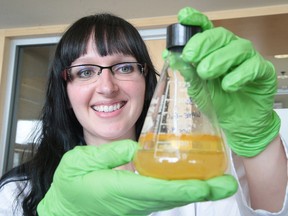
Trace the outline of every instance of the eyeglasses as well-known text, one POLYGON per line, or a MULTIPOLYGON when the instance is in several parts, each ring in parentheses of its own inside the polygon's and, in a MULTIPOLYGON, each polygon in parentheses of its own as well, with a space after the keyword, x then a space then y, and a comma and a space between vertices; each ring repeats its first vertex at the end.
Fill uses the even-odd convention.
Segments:
POLYGON ((66 68, 63 72, 63 77, 65 81, 69 81, 78 85, 84 85, 92 83, 97 81, 102 72, 103 69, 109 69, 115 79, 122 81, 131 81, 139 79, 142 75, 146 76, 146 64, 141 64, 137 62, 121 62, 123 63, 113 64, 115 65, 105 67, 97 65, 91 64, 86 64, 71 66, 66 68))

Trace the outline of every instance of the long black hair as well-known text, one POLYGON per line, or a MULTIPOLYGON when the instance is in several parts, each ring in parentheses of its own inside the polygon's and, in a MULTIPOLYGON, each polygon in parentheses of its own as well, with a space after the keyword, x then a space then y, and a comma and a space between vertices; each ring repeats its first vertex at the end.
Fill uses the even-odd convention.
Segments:
POLYGON ((83 129, 70 106, 66 90, 66 82, 62 76, 62 72, 66 67, 70 66, 72 62, 85 53, 89 39, 93 38, 99 55, 104 56, 119 53, 135 57, 138 62, 145 63, 147 67, 147 74, 145 77, 146 86, 145 99, 142 113, 136 123, 136 138, 138 139, 157 81, 156 76, 156 72, 152 63, 145 44, 136 28, 122 18, 109 14, 103 13, 84 17, 75 22, 63 35, 57 46, 53 60, 50 68, 45 102, 41 116, 42 127, 41 131, 41 135, 37 142, 37 149, 35 155, 27 162, 15 168, 9 173, 5 175, 6 179, 15 175, 30 181, 31 188, 30 192, 25 197, 22 206, 25 215, 37 215, 36 210, 37 206, 48 190, 51 184, 54 173, 64 153, 72 149, 77 145, 86 145, 83 135, 83 129))

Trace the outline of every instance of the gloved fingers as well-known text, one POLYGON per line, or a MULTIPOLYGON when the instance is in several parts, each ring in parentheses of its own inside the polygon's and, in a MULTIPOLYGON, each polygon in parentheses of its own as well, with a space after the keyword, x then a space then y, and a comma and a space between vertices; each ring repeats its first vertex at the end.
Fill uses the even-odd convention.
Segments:
MULTIPOLYGON (((221 76, 225 74, 230 72, 231 70, 239 65, 247 59, 251 58, 255 53, 255 52, 250 41, 240 38, 231 41, 224 46, 216 50, 205 57, 201 60, 197 66, 197 71, 199 75, 202 79, 213 79, 221 76)), ((246 73, 246 71, 242 71, 242 73, 246 73)))
POLYGON ((56 171, 65 173, 66 177, 79 175, 80 176, 93 171, 98 170, 107 169, 111 169, 120 166, 129 162, 133 159, 134 155, 138 148, 138 143, 131 140, 122 140, 120 141, 116 141, 108 144, 104 144, 98 147, 94 146, 78 146, 64 154, 64 155, 56 171))
POLYGON ((198 64, 203 58, 207 56, 211 53, 225 46, 231 42, 232 40, 236 40, 237 38, 233 33, 221 27, 217 27, 219 28, 214 28, 201 33, 199 33, 195 35, 188 41, 183 50, 182 55, 183 60, 187 62, 194 63, 198 64))
POLYGON ((207 16, 203 14, 199 11, 193 8, 189 7, 185 7, 178 12, 178 22, 184 25, 188 25, 199 26, 204 30, 202 31, 213 28, 213 24, 212 23, 208 18, 207 16))
POLYGON ((89 188, 95 188, 99 194, 104 194, 108 191, 116 197, 120 198, 120 197, 133 200, 140 200, 144 201, 146 200, 164 202, 192 202, 206 200, 209 194, 209 187, 205 181, 197 180, 165 180, 139 175, 130 171, 120 170, 104 170, 100 171, 96 171, 85 176, 85 182, 82 182, 86 185, 90 184, 92 186, 89 188))
MULTIPOLYGON (((86 206, 100 205, 105 206, 101 209, 108 209, 112 212, 116 212, 122 208, 121 215, 131 215, 143 213, 149 213, 188 204, 193 202, 204 201, 209 197, 210 193, 208 184, 204 181, 196 180, 187 180, 181 181, 177 180, 173 181, 164 180, 142 176, 127 170, 100 170, 89 173, 81 177, 81 182, 77 181, 74 186, 72 181, 70 184, 68 189, 67 187, 69 197, 83 197, 86 206), (129 212, 122 212, 126 209, 129 212)), ((63 184, 62 189, 66 186, 63 184)), ((95 210, 99 211, 99 207, 95 210)))
MULTIPOLYGON (((195 202, 210 200, 217 200, 226 198, 236 193, 238 186, 236 179, 230 175, 226 175, 215 177, 205 181, 203 180, 165 180, 143 176, 127 171, 119 170, 101 171, 101 173, 106 173, 106 183, 109 187, 110 192, 120 197, 125 197, 125 199, 137 200, 158 202, 177 203, 177 205, 181 203, 185 204, 195 202), (114 182, 116 178, 118 181, 114 182)), ((96 176, 92 178, 92 184, 95 184, 96 176)), ((105 192, 105 187, 99 190, 105 192)), ((100 173, 96 174, 100 177, 100 173)))
POLYGON ((222 83, 222 88, 226 91, 234 92, 240 89, 245 86, 249 85, 251 87, 250 91, 258 92, 262 92, 264 94, 274 94, 276 90, 277 86, 277 80, 275 70, 273 65, 269 62, 265 60, 258 54, 257 54, 252 57, 241 64, 223 78, 222 83))
POLYGON ((210 193, 209 200, 217 200, 229 197, 236 193, 238 188, 238 184, 236 180, 233 176, 229 175, 225 175, 217 177, 208 180, 206 181, 207 183, 210 187, 210 193))

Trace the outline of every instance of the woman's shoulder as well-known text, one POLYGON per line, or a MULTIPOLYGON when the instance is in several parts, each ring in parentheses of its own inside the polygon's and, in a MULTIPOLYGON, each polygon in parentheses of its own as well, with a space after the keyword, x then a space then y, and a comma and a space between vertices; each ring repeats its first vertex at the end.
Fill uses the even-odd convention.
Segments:
POLYGON ((14 176, 12 177, 8 177, 1 180, 0 185, 0 195, 1 199, 3 196, 9 196, 8 198, 17 196, 17 195, 26 193, 26 191, 30 190, 30 184, 28 178, 25 176, 14 176))
POLYGON ((0 209, 0 215, 21 215, 22 210, 20 203, 22 203, 24 197, 28 192, 30 189, 30 184, 28 179, 23 176, 22 177, 18 176, 16 177, 7 178, 1 181, 0 192, 0 204, 1 202, 0 209))
POLYGON ((1 191, 5 188, 16 188, 14 189, 18 188, 19 189, 24 187, 22 186, 26 187, 29 182, 28 178, 25 176, 14 176, 10 177, 6 177, 8 178, 1 179, 0 184, 0 191, 1 191))
POLYGON ((24 165, 19 165, 21 166, 15 167, 13 168, 3 175, 0 180, 0 189, 6 185, 10 186, 16 184, 23 184, 27 182, 28 182, 28 177, 24 171, 23 173, 24 168, 23 170, 24 165))
POLYGON ((19 172, 20 168, 16 167, 11 170, 1 177, 0 182, 0 200, 3 200, 3 197, 7 197, 5 198, 9 200, 11 199, 20 198, 28 192, 26 191, 30 191, 30 184, 28 176, 22 172, 19 172))

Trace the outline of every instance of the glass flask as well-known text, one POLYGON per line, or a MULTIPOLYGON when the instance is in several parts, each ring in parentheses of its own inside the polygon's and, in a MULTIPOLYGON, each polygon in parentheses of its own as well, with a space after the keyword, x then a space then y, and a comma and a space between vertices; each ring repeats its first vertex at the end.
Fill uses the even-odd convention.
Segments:
POLYGON ((186 42, 195 34, 202 30, 198 27, 192 26, 186 26, 179 24, 173 24, 167 27, 167 41, 166 47, 169 52, 154 93, 139 139, 140 147, 133 160, 136 170, 142 175, 164 179, 200 179, 202 180, 224 174, 227 168, 227 155, 225 146, 213 107, 212 102, 206 87, 206 82, 200 79, 197 74, 193 65, 184 62, 181 58, 181 53, 186 42), (189 82, 185 81, 181 73, 187 72, 192 74, 189 82))

